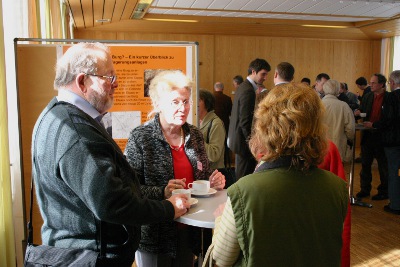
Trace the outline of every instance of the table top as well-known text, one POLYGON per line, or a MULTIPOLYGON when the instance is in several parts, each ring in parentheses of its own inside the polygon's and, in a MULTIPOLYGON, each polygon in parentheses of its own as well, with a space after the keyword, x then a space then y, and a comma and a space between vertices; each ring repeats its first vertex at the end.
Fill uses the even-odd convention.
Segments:
POLYGON ((375 128, 368 128, 363 125, 363 123, 356 123, 355 126, 355 130, 361 130, 359 131, 368 130, 375 130, 375 128))
POLYGON ((206 228, 215 228, 215 218, 213 214, 220 204, 226 202, 227 198, 227 190, 221 190, 212 195, 206 196, 198 196, 192 195, 192 198, 199 200, 197 204, 191 206, 191 207, 187 213, 176 220, 178 222, 189 225, 206 228))

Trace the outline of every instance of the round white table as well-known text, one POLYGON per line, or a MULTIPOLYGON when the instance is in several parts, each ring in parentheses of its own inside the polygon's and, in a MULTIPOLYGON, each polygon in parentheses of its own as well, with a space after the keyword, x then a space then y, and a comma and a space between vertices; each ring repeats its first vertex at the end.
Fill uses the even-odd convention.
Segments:
POLYGON ((184 215, 175 220, 175 221, 185 224, 205 228, 215 228, 215 218, 213 214, 220 204, 226 202, 227 198, 227 190, 222 190, 215 193, 215 194, 204 196, 200 196, 192 195, 192 198, 199 200, 197 204, 191 206, 188 212, 184 215))

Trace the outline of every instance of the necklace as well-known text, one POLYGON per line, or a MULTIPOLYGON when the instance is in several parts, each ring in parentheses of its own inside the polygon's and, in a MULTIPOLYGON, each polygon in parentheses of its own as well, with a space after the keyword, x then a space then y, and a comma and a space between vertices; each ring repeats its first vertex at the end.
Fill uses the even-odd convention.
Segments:
POLYGON ((182 146, 184 139, 184 135, 182 127, 181 126, 180 133, 180 142, 178 146, 172 146, 169 142, 164 132, 164 130, 162 130, 164 137, 166 140, 171 149, 176 150, 174 151, 178 151, 181 146, 182 146))

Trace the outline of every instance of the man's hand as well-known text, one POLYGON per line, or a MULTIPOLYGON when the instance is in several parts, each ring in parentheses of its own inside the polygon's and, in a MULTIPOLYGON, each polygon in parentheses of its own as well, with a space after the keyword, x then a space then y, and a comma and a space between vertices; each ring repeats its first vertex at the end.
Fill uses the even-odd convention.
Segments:
POLYGON ((166 199, 172 203, 174 207, 175 213, 174 219, 175 219, 185 214, 190 207, 189 201, 188 201, 187 197, 183 194, 177 194, 172 196, 168 199, 166 199))
POLYGON ((184 179, 173 179, 169 180, 167 185, 164 189, 164 195, 166 199, 170 197, 171 197, 172 193, 173 190, 178 189, 184 189, 186 186, 186 178, 182 178, 184 179))

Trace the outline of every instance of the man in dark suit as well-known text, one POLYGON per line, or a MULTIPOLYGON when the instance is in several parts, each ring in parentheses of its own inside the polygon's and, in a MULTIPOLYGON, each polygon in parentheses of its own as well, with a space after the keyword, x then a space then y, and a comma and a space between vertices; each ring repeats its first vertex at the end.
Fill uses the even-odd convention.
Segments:
POLYGON ((246 80, 237 88, 234 99, 230 121, 228 136, 228 146, 235 154, 236 179, 238 179, 253 172, 257 163, 249 149, 248 142, 251 132, 252 127, 253 115, 255 104, 257 85, 264 82, 268 73, 272 69, 266 60, 257 58, 250 63, 249 68, 249 74, 246 80))

